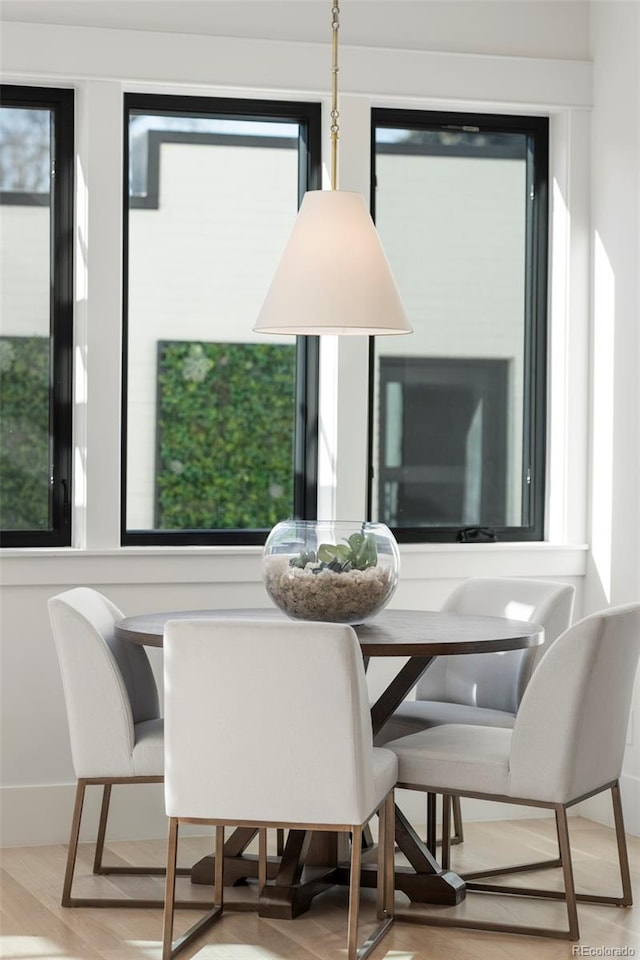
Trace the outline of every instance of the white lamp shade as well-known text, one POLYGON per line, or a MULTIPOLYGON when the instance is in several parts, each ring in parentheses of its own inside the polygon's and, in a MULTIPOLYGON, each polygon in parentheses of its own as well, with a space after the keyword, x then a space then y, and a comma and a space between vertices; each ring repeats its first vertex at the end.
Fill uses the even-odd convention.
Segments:
POLYGON ((412 331, 376 230, 361 194, 343 191, 310 191, 305 194, 297 218, 254 329, 262 333, 313 335, 379 335, 404 334, 412 331))

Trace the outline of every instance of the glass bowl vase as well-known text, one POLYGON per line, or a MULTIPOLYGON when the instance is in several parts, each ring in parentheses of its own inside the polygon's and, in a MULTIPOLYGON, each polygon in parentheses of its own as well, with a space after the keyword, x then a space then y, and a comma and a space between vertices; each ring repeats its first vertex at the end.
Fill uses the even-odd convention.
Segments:
POLYGON ((263 552, 263 578, 267 592, 275 604, 290 617, 296 619, 355 624, 360 624, 373 617, 388 603, 396 588, 399 572, 399 553, 396 540, 386 525, 375 522, 288 520, 279 523, 270 531, 263 552))

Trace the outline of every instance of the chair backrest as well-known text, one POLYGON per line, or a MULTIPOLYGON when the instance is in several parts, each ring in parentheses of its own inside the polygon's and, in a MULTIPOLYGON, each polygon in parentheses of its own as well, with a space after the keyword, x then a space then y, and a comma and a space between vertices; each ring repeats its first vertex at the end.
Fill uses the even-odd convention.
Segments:
POLYGON ((640 654, 640 602, 616 607, 588 616, 567 630, 544 655, 525 692, 513 729, 510 762, 510 792, 513 796, 557 802, 568 802, 617 780, 621 772, 634 679, 640 654))
POLYGON ((47 604, 62 675, 74 766, 77 777, 102 776, 127 776, 132 774, 131 755, 134 742, 134 724, 160 717, 157 687, 149 661, 143 647, 121 641, 115 636, 114 625, 123 618, 122 612, 104 596, 93 589, 80 587, 52 597, 47 604))
POLYGON ((527 684, 544 651, 570 624, 575 591, 572 585, 543 580, 518 578, 471 578, 459 585, 443 605, 443 611, 502 617, 541 624, 545 630, 545 644, 527 651, 438 657, 417 685, 416 699, 443 701, 505 711, 515 714, 527 684))
POLYGON ((168 816, 257 822, 360 824, 372 813, 374 802, 372 731, 361 650, 354 630, 345 625, 299 621, 185 620, 167 622, 164 633, 165 703, 165 799, 168 816))

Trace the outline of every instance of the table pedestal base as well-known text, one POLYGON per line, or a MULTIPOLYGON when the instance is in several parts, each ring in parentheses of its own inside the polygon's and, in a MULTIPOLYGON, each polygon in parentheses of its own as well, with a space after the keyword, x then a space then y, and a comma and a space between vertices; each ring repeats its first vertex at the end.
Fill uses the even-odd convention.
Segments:
MULTIPOLYGON (((314 897, 332 885, 349 885, 349 873, 346 834, 290 830, 282 857, 267 857, 267 878, 272 881, 260 891, 258 913, 261 917, 275 919, 293 919, 308 910, 314 897)), ((448 870, 442 870, 406 822, 399 810, 396 838, 400 848, 410 848, 412 864, 407 867, 395 867, 395 888, 406 894, 412 902, 456 905, 465 898, 465 883, 459 876, 448 870)), ((225 845, 225 885, 235 885, 258 877, 258 857, 243 853, 258 831, 242 827, 235 831, 225 845)), ((215 856, 206 856, 195 864, 190 875, 193 883, 214 884, 215 856)), ((375 887, 377 883, 377 867, 375 863, 362 862, 361 886, 375 887)), ((365 854, 366 860, 374 856, 377 847, 370 845, 365 854)))
POLYGON ((264 918, 291 920, 306 912, 310 907, 314 897, 326 890, 336 882, 335 876, 336 872, 335 868, 327 867, 306 868, 300 882, 286 886, 275 883, 267 885, 261 892, 259 897, 258 916, 264 918))
MULTIPOLYGON (((454 906, 465 900, 466 890, 465 882, 457 875, 450 871, 444 871, 437 874, 417 873, 409 867, 396 866, 394 886, 396 890, 403 892, 413 902, 454 906)), ((377 871, 375 865, 363 865, 361 872, 361 886, 375 888, 377 883, 377 871)), ((347 866, 341 866, 336 869, 333 883, 349 885, 349 871, 347 866)))

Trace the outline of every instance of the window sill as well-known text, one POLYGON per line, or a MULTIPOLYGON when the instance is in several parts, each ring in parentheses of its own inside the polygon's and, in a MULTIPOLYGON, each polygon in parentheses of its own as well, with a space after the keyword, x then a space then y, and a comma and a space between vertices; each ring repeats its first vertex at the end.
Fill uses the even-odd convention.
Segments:
MULTIPOLYGON (((205 546, 199 547, 127 547, 117 550, 86 550, 71 548, 33 548, 4 550, 0 556, 2 567, 2 582, 4 586, 40 585, 71 586, 83 583, 107 584, 218 583, 255 583, 261 580, 262 546, 205 546)), ((585 573, 588 544, 566 545, 543 542, 507 542, 492 544, 401 544, 401 580, 455 580, 475 576, 583 577, 585 573)))

